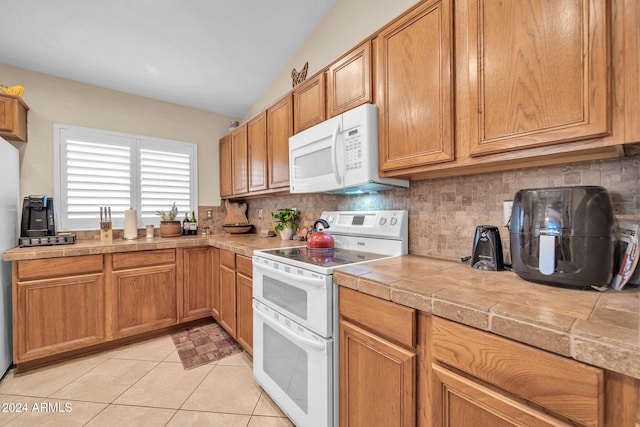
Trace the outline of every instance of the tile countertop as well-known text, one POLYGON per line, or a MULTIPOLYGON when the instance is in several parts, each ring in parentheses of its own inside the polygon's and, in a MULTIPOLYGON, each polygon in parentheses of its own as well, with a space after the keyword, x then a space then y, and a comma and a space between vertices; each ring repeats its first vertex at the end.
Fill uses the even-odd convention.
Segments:
POLYGON ((209 245, 234 252, 251 258, 253 250, 297 246, 303 244, 297 241, 283 240, 279 236, 263 238, 255 234, 215 234, 207 237, 197 236, 183 236, 172 238, 166 238, 156 237, 151 239, 141 238, 132 240, 116 239, 108 243, 104 243, 99 240, 80 240, 73 244, 17 248, 5 251, 3 259, 7 261, 13 261, 71 256, 75 256, 160 249, 203 246, 209 245))
POLYGON ((494 272, 475 270, 465 264, 410 255, 339 268, 334 272, 334 282, 340 285, 496 334, 583 362, 640 379, 640 288, 601 292, 567 289, 533 283, 521 279, 513 272, 494 272))
MULTIPOLYGON (((558 288, 524 281, 511 272, 491 272, 472 269, 466 264, 410 255, 339 268, 334 273, 334 281, 340 285, 493 333, 593 365, 640 379, 640 288, 626 289, 620 292, 610 290, 604 293, 558 288)), ((103 243, 98 240, 87 240, 68 245, 15 248, 4 253, 4 260, 12 261, 59 257, 209 245, 251 257, 254 250, 301 245, 298 241, 283 241, 278 237, 262 238, 255 234, 232 235, 228 234, 216 234, 208 237, 198 236, 126 240, 115 240, 110 243, 103 243)))

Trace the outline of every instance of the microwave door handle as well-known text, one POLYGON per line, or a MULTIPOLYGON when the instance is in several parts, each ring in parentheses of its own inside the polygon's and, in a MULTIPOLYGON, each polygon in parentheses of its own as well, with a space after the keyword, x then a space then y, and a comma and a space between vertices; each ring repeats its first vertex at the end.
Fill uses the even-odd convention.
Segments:
POLYGON ((332 158, 333 162, 333 169, 335 178, 338 185, 342 184, 341 180, 341 176, 338 167, 338 158, 337 160, 338 152, 338 146, 337 148, 338 140, 338 135, 340 131, 341 127, 341 122, 338 122, 332 136, 332 142, 333 154, 332 158))
POLYGON ((290 339, 303 344, 314 349, 321 351, 325 351, 325 344, 319 343, 297 334, 293 331, 272 320, 269 316, 265 315, 254 302, 253 307, 254 315, 258 315, 263 321, 290 339))

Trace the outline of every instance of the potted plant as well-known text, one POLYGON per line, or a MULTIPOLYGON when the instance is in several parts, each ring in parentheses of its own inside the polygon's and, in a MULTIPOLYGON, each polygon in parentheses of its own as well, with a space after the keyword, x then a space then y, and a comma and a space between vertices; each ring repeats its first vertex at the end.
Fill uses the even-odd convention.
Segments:
POLYGON ((299 210, 292 208, 285 208, 280 210, 279 208, 277 212, 271 212, 271 217, 277 222, 273 225, 273 229, 278 232, 279 232, 282 240, 290 240, 296 227, 295 221, 299 218, 299 210))
POLYGON ((156 214, 161 217, 160 226, 160 237, 174 237, 181 236, 182 232, 182 226, 180 221, 176 219, 178 213, 178 209, 175 201, 171 208, 168 212, 162 211, 156 211, 156 214))

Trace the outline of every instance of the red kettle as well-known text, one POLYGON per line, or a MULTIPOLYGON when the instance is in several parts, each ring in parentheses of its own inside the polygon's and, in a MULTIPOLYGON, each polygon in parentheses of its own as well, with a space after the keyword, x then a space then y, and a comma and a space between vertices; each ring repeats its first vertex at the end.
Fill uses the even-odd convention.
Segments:
POLYGON ((329 228, 330 224, 326 220, 322 219, 318 219, 313 223, 312 233, 309 237, 307 243, 307 247, 310 249, 334 249, 334 239, 331 234, 320 231, 316 228, 318 224, 322 225, 324 229, 329 228))

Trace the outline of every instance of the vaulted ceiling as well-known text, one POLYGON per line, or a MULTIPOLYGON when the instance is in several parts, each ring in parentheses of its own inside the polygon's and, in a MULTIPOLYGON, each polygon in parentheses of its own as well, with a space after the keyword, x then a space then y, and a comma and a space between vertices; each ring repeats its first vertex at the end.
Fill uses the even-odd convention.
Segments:
MULTIPOLYGON (((230 116, 242 118, 336 1, 334 0, 35 0, 0 0, 0 63, 230 116)), ((20 82, 3 82, 0 75, 0 84, 16 84, 20 82)))

